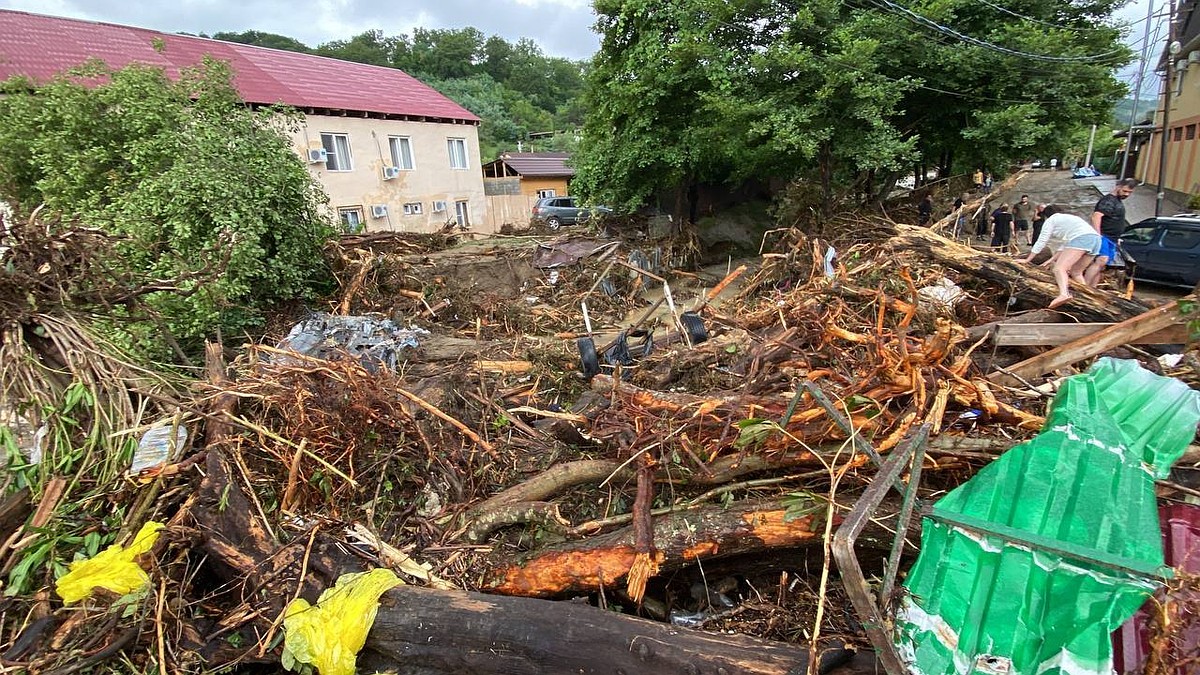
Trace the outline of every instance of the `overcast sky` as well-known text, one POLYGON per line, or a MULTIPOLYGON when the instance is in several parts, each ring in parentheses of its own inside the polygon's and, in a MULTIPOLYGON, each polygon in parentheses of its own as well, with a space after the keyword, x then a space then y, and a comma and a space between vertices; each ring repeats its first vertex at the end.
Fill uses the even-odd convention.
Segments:
POLYGON ((590 31, 594 20, 590 0, 152 0, 0 0, 0 8, 12 9, 149 28, 165 32, 211 33, 226 31, 260 30, 296 38, 310 46, 346 38, 376 28, 388 35, 410 33, 413 27, 440 28, 476 27, 486 35, 497 34, 513 43, 523 36, 535 39, 547 55, 579 59, 589 58, 598 47, 598 37, 590 31))
MULTIPOLYGON (((168 32, 211 33, 226 31, 260 30, 294 37, 311 46, 352 36, 371 29, 382 29, 387 36, 411 32, 413 27, 442 28, 478 27, 485 35, 497 34, 513 42, 524 36, 535 39, 547 55, 579 59, 589 58, 598 47, 598 38, 591 30, 594 19, 589 0, 0 0, 0 8, 5 8, 131 25, 168 32)), ((1153 2, 1156 12, 1165 11, 1167 0, 1135 0, 1118 12, 1117 17, 1135 25, 1126 40, 1140 55, 1147 4, 1153 2)), ((1151 96, 1158 89, 1152 66, 1144 79, 1143 92, 1151 96)), ((1152 33, 1151 63, 1160 53, 1166 35, 1152 33)), ((1136 79, 1137 63, 1119 73, 1131 87, 1136 79)))

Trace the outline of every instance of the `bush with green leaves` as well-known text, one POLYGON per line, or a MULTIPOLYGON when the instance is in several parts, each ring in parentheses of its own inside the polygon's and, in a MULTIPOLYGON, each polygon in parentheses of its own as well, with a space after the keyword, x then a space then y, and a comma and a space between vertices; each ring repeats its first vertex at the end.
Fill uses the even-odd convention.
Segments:
POLYGON ((300 120, 296 112, 279 108, 255 109, 240 101, 226 63, 207 60, 173 78, 156 68, 133 65, 117 71, 93 62, 42 85, 19 78, 0 84, 0 194, 28 210, 39 204, 84 226, 99 228, 118 237, 117 255, 107 262, 117 272, 156 289, 118 307, 102 308, 105 319, 130 344, 158 357, 169 353, 163 345, 175 341, 185 353, 198 354, 203 340, 219 330, 231 335, 262 323, 265 309, 281 301, 310 299, 329 288, 330 277, 321 249, 334 232, 325 194, 293 151, 285 131, 300 120))

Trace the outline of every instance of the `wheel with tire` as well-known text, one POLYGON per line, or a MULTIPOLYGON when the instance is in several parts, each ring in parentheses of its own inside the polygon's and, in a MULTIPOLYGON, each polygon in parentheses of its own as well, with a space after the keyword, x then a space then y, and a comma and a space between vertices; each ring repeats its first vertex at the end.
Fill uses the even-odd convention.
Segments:
POLYGON ((680 315, 680 321, 684 329, 687 333, 693 345, 699 344, 708 340, 709 336, 703 322, 702 318, 694 312, 685 312, 680 315))
POLYGON ((598 355, 595 344, 592 338, 585 338, 577 339, 577 348, 580 354, 582 371, 585 379, 590 380, 600 372, 600 364, 598 355))
POLYGON ((561 219, 557 216, 552 216, 546 219, 546 223, 547 227, 551 230, 557 230, 561 227, 562 223, 561 219))

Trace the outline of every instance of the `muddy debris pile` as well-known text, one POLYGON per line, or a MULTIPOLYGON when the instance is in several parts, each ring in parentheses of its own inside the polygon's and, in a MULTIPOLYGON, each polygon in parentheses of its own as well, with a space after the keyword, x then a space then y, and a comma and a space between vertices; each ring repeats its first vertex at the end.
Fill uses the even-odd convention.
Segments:
MULTIPOLYGON (((385 568, 402 583, 382 593, 372 629, 354 646, 360 667, 403 672, 565 672, 582 668, 630 672, 801 672, 810 662, 828 672, 874 672, 871 644, 831 558, 830 539, 889 456, 922 438, 918 500, 958 487, 997 456, 1040 430, 1057 381, 1111 350, 1163 369, 1137 338, 1187 320, 1106 292, 1083 290, 1056 314, 1041 309, 1056 291, 1046 272, 952 242, 937 232, 870 216, 843 215, 838 229, 856 236, 811 238, 794 227, 769 233, 760 256, 716 269, 681 270, 672 243, 567 237, 450 247, 447 238, 347 237, 331 256, 341 288, 286 341, 286 330, 248 345, 210 343, 203 375, 160 377, 92 342, 82 357, 62 341, 62 317, 5 307, 5 352, 21 347, 28 356, 2 364, 6 408, 36 430, 54 415, 75 421, 36 441, 11 434, 9 496, 0 506, 1 564, 7 575, 0 659, 5 667, 64 673, 89 668, 183 672, 303 663, 320 649, 302 639, 297 601, 326 603, 362 578, 344 575, 385 568), (134 588, 100 580, 88 597, 66 604, 55 588, 75 560, 103 557, 108 546, 132 546, 147 521, 163 525, 137 563, 134 588), (1111 323, 1082 342, 1043 327, 1044 343, 1001 344, 1005 326, 1055 326, 1072 321, 1111 323), (123 454, 55 464, 66 447, 102 449, 119 437, 123 454), (126 463, 140 441, 150 461, 133 472, 126 463), (52 406, 75 390, 71 409, 52 406)), ((857 542, 859 561, 870 576, 910 561, 919 538, 912 534, 889 557, 901 499, 889 496, 857 542)), ((1187 356, 1170 367, 1184 375, 1195 361, 1187 356)), ((1163 481, 1164 497, 1190 490, 1163 481)), ((87 270, 64 253, 62 265, 87 270)))

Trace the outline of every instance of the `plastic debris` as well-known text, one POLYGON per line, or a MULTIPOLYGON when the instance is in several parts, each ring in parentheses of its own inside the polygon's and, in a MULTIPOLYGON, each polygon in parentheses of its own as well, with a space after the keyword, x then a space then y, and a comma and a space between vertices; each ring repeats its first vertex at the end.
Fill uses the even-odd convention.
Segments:
POLYGON ((76 561, 70 564, 69 571, 56 581, 56 592, 68 605, 90 596, 95 588, 103 588, 123 596, 139 589, 149 583, 149 575, 137 564, 137 558, 151 550, 157 540, 159 533, 165 526, 161 523, 148 521, 141 528, 128 547, 114 544, 90 559, 76 561))
POLYGON ((1166 475, 1194 436, 1200 416, 1200 393, 1175 380, 1143 370, 1135 361, 1100 359, 1087 373, 1064 380, 1040 435, 1016 446, 935 504, 923 524, 921 553, 908 576, 895 624, 897 649, 915 674, 993 673, 1011 675, 1106 675, 1113 670, 1109 634, 1129 618, 1169 572, 1164 566, 1153 480, 1166 475))
POLYGON ((835 247, 829 246, 826 251, 823 258, 823 262, 824 274, 827 278, 831 278, 835 276, 836 272, 834 265, 837 253, 835 247))
POLYGON ((917 292, 920 303, 936 310, 950 311, 965 295, 963 290, 948 278, 943 277, 933 284, 920 288, 917 292))
POLYGON ((334 587, 323 592, 315 606, 300 598, 288 605, 283 623, 286 634, 281 662, 286 670, 299 670, 298 664, 314 665, 320 675, 354 675, 357 654, 362 648, 376 617, 379 599, 384 592, 402 583, 391 570, 379 568, 363 573, 347 573, 338 578, 334 587))
POLYGON ((400 328, 392 320, 366 316, 341 316, 324 313, 316 313, 311 317, 295 325, 284 339, 277 345, 278 349, 324 359, 334 358, 340 350, 355 356, 371 372, 377 372, 381 366, 389 370, 395 370, 399 364, 401 351, 406 348, 415 348, 419 346, 418 338, 429 335, 428 331, 416 327, 400 328))
POLYGON ((129 473, 134 475, 148 469, 162 465, 172 460, 186 445, 190 433, 185 425, 175 425, 172 421, 167 421, 148 430, 142 437, 134 453, 129 473), (174 439, 170 438, 174 429, 174 439))

